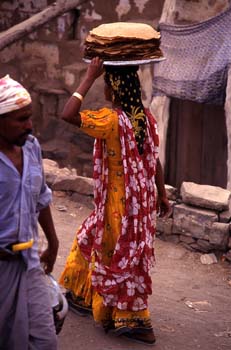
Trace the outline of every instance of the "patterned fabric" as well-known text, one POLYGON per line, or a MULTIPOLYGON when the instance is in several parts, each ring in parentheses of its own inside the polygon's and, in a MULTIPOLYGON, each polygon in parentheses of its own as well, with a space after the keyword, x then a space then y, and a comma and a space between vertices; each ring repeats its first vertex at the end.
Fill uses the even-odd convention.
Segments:
POLYGON ((108 183, 108 150, 104 141, 97 139, 95 143, 94 154, 95 210, 84 222, 78 232, 77 238, 79 247, 83 255, 89 262, 93 261, 92 274, 92 287, 104 298, 104 305, 116 307, 121 310, 130 310, 135 311, 147 309, 147 297, 152 291, 149 272, 154 260, 153 242, 155 233, 155 170, 158 153, 158 139, 155 122, 152 116, 146 111, 148 117, 147 124, 147 136, 144 142, 144 153, 142 158, 139 154, 131 123, 123 112, 119 111, 119 129, 125 184, 125 210, 122 220, 118 239, 109 265, 105 264, 103 258, 103 240, 105 225, 105 211, 108 183))
POLYGON ((231 7, 219 15, 201 23, 189 25, 168 25, 164 23, 160 23, 159 28, 161 32, 161 48, 167 60, 155 65, 154 69, 153 92, 153 96, 162 95, 195 101, 201 103, 205 103, 221 105, 225 102, 227 79, 227 72, 231 62, 231 46, 230 42, 231 22, 231 7))
POLYGON ((11 78, 9 77, 11 76, 7 75, 6 76, 0 79, 0 115, 16 110, 20 109, 30 104, 31 103, 31 99, 30 95, 26 89, 19 83, 11 78))
POLYGON ((123 110, 126 114, 130 121, 132 125, 136 140, 139 153, 142 154, 143 152, 143 144, 146 134, 146 117, 141 97, 141 90, 139 78, 137 72, 139 66, 121 67, 109 66, 105 66, 105 77, 106 84, 112 88, 114 102, 119 100, 123 110))

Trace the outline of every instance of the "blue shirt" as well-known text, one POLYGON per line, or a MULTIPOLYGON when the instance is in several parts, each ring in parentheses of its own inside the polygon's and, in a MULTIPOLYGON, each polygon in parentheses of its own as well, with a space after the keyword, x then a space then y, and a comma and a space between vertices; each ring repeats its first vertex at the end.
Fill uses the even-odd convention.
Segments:
POLYGON ((47 207, 51 201, 51 190, 46 186, 42 163, 41 148, 36 138, 30 135, 22 148, 23 154, 23 170, 22 177, 8 157, 4 153, 0 152, 0 247, 4 248, 8 245, 17 242, 25 242, 33 238, 34 243, 32 248, 22 251, 23 257, 29 269, 36 267, 40 264, 38 253, 38 217, 40 209, 47 207))

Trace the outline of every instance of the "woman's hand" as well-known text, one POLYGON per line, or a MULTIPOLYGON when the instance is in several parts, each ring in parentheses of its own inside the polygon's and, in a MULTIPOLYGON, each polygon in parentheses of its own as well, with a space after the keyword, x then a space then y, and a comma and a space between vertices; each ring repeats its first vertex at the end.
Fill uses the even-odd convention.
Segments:
POLYGON ((81 116, 79 112, 81 106, 82 100, 85 96, 94 83, 94 82, 103 72, 104 71, 103 66, 103 61, 98 57, 94 57, 96 58, 93 58, 90 64, 87 69, 86 73, 82 81, 79 86, 75 91, 83 97, 80 99, 73 96, 71 96, 65 105, 62 114, 62 119, 69 123, 70 123, 79 127, 81 126, 81 116))
POLYGON ((157 196, 156 208, 158 216, 164 218, 169 217, 171 213, 171 209, 170 204, 167 198, 168 197, 163 197, 157 196))
POLYGON ((103 60, 98 57, 94 57, 91 61, 91 62, 87 70, 87 78, 93 81, 98 78, 102 74, 104 70, 103 65, 103 60))

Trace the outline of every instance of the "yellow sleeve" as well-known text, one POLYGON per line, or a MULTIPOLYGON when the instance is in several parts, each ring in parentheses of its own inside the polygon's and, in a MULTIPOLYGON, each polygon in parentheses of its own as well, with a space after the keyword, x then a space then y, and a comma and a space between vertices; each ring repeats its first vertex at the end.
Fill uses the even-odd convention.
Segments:
POLYGON ((80 111, 81 119, 81 130, 85 132, 87 134, 95 138, 106 139, 110 136, 111 132, 113 131, 114 125, 117 119, 117 113, 114 111, 107 108, 103 108, 97 111, 89 110, 85 110, 81 112, 80 111))

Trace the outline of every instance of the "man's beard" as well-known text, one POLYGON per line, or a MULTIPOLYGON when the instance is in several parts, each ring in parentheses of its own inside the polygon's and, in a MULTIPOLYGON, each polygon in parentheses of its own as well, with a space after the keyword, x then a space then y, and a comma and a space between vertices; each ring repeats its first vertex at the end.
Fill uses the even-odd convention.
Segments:
POLYGON ((20 147, 24 146, 28 138, 28 135, 31 134, 32 131, 25 133, 22 135, 12 143, 16 144, 15 145, 20 147))

